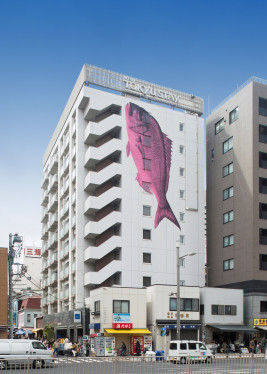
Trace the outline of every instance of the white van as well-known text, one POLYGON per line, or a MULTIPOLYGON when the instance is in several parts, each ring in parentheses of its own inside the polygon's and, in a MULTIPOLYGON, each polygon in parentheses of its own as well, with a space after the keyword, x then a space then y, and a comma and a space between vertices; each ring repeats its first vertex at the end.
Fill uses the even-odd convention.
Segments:
MULTIPOLYGON (((43 368, 45 367, 47 359, 53 358, 53 352, 45 347, 41 342, 37 340, 17 339, 0 339, 0 370, 6 369, 8 365, 14 365, 17 363, 26 363, 28 358, 31 359, 31 363, 33 367, 36 367, 36 363, 39 362, 43 368)), ((48 359, 49 363, 52 361, 48 359)))
POLYGON ((175 340, 170 342, 169 352, 170 360, 174 363, 180 362, 181 364, 185 364, 189 360, 196 361, 200 361, 211 362, 214 356, 211 351, 207 348, 205 344, 200 341, 182 340, 175 340))

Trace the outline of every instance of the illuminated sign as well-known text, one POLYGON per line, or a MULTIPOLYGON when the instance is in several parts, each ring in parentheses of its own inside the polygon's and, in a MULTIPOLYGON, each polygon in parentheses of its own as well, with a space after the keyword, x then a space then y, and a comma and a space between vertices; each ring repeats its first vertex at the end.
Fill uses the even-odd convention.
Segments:
POLYGON ((81 323, 81 311, 74 311, 74 323, 81 323))
POLYGON ((112 326, 113 329, 132 329, 133 324, 131 323, 113 323, 112 326))
POLYGON ((263 318, 259 319, 254 319, 254 326, 267 326, 267 319, 262 319, 263 318))
POLYGON ((25 257, 41 257, 41 248, 39 247, 24 247, 24 253, 25 257))

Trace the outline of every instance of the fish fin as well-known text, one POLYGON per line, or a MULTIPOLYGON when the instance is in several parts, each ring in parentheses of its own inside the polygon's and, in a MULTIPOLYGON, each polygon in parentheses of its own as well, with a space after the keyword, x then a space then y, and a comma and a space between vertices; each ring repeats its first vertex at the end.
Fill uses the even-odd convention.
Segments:
POLYGON ((165 188, 165 192, 166 194, 168 190, 169 176, 171 164, 172 145, 172 140, 169 139, 166 134, 163 133, 164 145, 165 149, 165 153, 166 171, 166 181, 165 188))
POLYGON ((127 157, 129 157, 131 151, 130 148, 130 144, 128 140, 126 148, 127 157))
POLYGON ((152 194, 150 187, 150 184, 148 182, 144 182, 141 177, 139 173, 137 173, 136 179, 141 187, 142 188, 148 193, 152 194))
POLYGON ((168 202, 166 206, 162 208, 159 206, 158 205, 157 211, 155 217, 154 227, 157 228, 158 224, 160 223, 162 219, 166 217, 168 219, 172 222, 181 230, 180 226, 168 202))

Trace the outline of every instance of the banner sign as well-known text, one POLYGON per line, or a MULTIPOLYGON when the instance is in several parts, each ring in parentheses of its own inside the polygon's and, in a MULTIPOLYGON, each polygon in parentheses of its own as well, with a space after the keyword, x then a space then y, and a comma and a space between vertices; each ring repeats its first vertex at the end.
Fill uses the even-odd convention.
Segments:
POLYGON ((39 247, 24 247, 24 253, 25 257, 41 257, 41 248, 39 247))
POLYGON ((254 326, 267 326, 267 319, 263 318, 264 319, 260 318, 262 319, 254 319, 254 326))
POLYGON ((81 311, 74 311, 74 323, 81 323, 81 311))
POLYGON ((129 323, 130 321, 130 313, 113 313, 113 322, 116 323, 129 323))
POLYGON ((113 329, 132 329, 133 324, 131 323, 113 323, 112 326, 113 329))

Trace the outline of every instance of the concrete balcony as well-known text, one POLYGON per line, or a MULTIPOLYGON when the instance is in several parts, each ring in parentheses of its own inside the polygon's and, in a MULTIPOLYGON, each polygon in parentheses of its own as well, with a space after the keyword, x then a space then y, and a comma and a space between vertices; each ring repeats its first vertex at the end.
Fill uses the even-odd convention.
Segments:
POLYGON ((53 211, 57 210, 58 206, 58 194, 54 194, 53 196, 52 194, 52 198, 49 204, 48 211, 49 212, 55 212, 53 211))
POLYGON ((122 212, 114 211, 108 215, 98 222, 90 221, 84 226, 84 238, 94 237, 95 236, 100 234, 105 231, 109 228, 117 223, 121 223, 122 220, 121 213, 122 212))
POLYGON ((112 130, 120 129, 121 127, 121 117, 115 114, 112 115, 97 123, 95 122, 90 121, 86 127, 84 133, 84 143, 91 145, 94 145, 96 140, 108 133, 112 130))
POLYGON ((58 221, 58 215, 56 211, 54 214, 52 214, 48 222, 48 225, 49 231, 55 231, 56 227, 57 229, 58 221))
POLYGON ((52 249, 56 247, 58 240, 58 235, 56 231, 55 233, 53 233, 50 237, 48 241, 48 249, 52 249))
POLYGON ((121 176, 122 174, 122 165, 114 162, 101 171, 97 172, 89 171, 84 180, 84 189, 87 190, 92 191, 98 186, 117 176, 121 176))
POLYGON ((58 176, 59 175, 55 174, 54 175, 50 177, 49 185, 48 190, 49 193, 55 193, 57 191, 58 187, 58 176))
POLYGON ((49 171, 51 174, 55 174, 57 172, 58 168, 58 155, 55 155, 51 158, 50 162, 49 171))
POLYGON ((87 272, 84 276, 84 286, 94 285, 98 285, 102 283, 116 273, 122 271, 122 262, 118 260, 113 260, 113 261, 101 269, 100 271, 96 272, 87 272))
POLYGON ((54 252, 56 253, 53 253, 50 259, 50 266, 52 266, 56 264, 57 264, 58 260, 58 252, 54 252))
POLYGON ((48 192, 49 191, 45 190, 43 192, 41 203, 41 205, 45 207, 47 206, 49 201, 48 192))
POLYGON ((110 189, 99 196, 98 197, 94 196, 89 196, 85 202, 84 205, 84 214, 92 214, 96 211, 101 209, 107 205, 113 202, 115 202, 121 200, 122 196, 122 191, 120 187, 115 186, 110 189))
POLYGON ((97 260, 104 257, 106 255, 112 251, 117 248, 121 248, 122 246, 122 240, 120 236, 112 236, 111 238, 106 241, 101 245, 97 247, 93 246, 90 246, 84 250, 84 261, 92 261, 97 260))
POLYGON ((84 158, 84 166, 87 167, 91 168, 95 166, 95 164, 111 155, 117 156, 115 155, 119 154, 122 150, 122 141, 119 139, 114 138, 109 141, 101 146, 97 148, 95 147, 89 147, 89 148, 86 152, 84 158))

